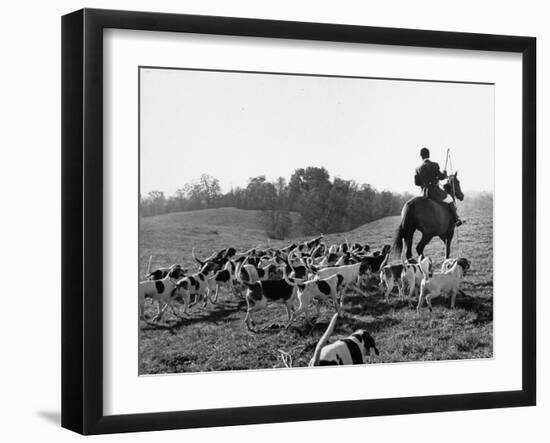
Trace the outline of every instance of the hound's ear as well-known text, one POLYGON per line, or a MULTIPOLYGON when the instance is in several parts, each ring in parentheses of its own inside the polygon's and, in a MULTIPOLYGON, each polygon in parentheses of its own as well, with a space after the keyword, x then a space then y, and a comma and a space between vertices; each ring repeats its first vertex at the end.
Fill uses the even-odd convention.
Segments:
POLYGON ((155 281, 155 286, 158 293, 161 294, 163 293, 165 288, 164 284, 160 281, 156 280, 158 281, 155 281))

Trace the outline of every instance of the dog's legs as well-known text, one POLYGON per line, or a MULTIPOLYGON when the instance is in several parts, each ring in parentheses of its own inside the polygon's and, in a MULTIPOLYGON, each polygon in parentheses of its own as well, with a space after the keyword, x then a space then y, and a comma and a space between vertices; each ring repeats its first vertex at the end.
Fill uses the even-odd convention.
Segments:
POLYGON ((251 313, 253 306, 251 306, 251 303, 247 296, 246 300, 247 302, 247 308, 246 315, 244 321, 248 330, 252 332, 254 332, 252 328, 251 327, 251 321, 252 323, 251 317, 251 313))
POLYGON ((417 313, 419 314, 422 307, 424 296, 425 298, 425 291, 424 287, 421 286, 420 291, 417 307, 417 313))
POLYGON ((317 320, 320 316, 320 308, 321 304, 319 300, 317 300, 315 305, 316 313, 316 315, 315 313, 317 320))
POLYGON ((188 292, 183 295, 184 305, 184 314, 188 315, 188 313, 190 306, 190 298, 191 296, 188 292))
POLYGON ((175 306, 171 303, 168 304, 174 316, 181 320, 183 318, 176 309, 175 306))
POLYGON ((303 300, 307 297, 303 293, 298 296, 298 300, 299 304, 297 309, 294 310, 293 315, 293 319, 298 317, 302 312, 305 312, 306 318, 307 319, 309 323, 308 317, 308 313, 306 300, 303 300))
POLYGON ((404 299, 404 291, 403 284, 402 280, 398 278, 396 281, 396 283, 398 290, 398 297, 400 301, 403 301, 404 299))
MULTIPOLYGON (((288 315, 286 327, 287 329, 291 324, 293 319, 292 308, 292 299, 291 301, 290 299, 285 302, 285 306, 287 310, 287 315, 288 315)), ((308 317, 308 313, 307 308, 306 306, 306 318, 308 317)))
POLYGON ((394 281, 393 277, 388 278, 390 279, 384 279, 384 283, 386 288, 384 294, 384 300, 387 302, 392 289, 393 289, 394 283, 394 281))
POLYGON ((426 302, 429 308, 430 314, 433 310, 433 307, 431 303, 431 299, 434 298, 435 298, 432 293, 430 293, 426 295, 426 302))
POLYGON ((350 285, 350 289, 351 289, 358 294, 362 296, 367 297, 368 295, 364 292, 359 289, 355 284, 351 284, 353 285, 350 285))
POLYGON ((163 302, 162 302, 159 300, 157 300, 157 313, 152 320, 155 322, 160 321, 163 315, 166 308, 166 304, 164 303, 161 309, 161 305, 163 302))
POLYGON ((254 304, 251 304, 251 302, 249 298, 247 296, 247 310, 245 318, 245 322, 248 330, 252 332, 255 332, 250 325, 254 323, 251 316, 252 312, 259 310, 266 307, 267 303, 265 299, 263 299, 257 302, 252 302, 254 304))
POLYGON ((347 288, 347 285, 345 285, 341 287, 340 292, 340 298, 339 305, 341 309, 343 307, 344 297, 345 292, 347 288))
POLYGON ((334 294, 333 293, 331 298, 332 300, 337 313, 340 318, 342 316, 342 312, 341 311, 340 306, 338 303, 337 297, 337 293, 334 294))
POLYGON ((456 290, 452 290, 450 296, 451 294, 451 309, 455 310, 455 304, 457 292, 456 290))

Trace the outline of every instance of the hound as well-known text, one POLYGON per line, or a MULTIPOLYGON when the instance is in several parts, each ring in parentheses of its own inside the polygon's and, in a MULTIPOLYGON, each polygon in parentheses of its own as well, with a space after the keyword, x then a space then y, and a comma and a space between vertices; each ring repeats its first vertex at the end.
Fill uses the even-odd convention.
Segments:
POLYGON ((254 332, 251 326, 252 321, 251 314, 256 311, 267 307, 268 302, 276 302, 284 304, 287 310, 288 318, 286 327, 290 326, 292 319, 292 309, 293 303, 296 297, 296 286, 287 282, 284 280, 266 280, 253 283, 243 282, 247 289, 245 297, 247 304, 247 311, 244 321, 249 331, 254 332))
POLYGON ((389 252, 391 247, 389 245, 385 245, 382 250, 378 254, 370 256, 366 256, 361 258, 361 262, 365 263, 367 266, 368 272, 377 273, 379 272, 381 268, 385 265, 389 257, 389 252))
POLYGON ((449 270, 453 267, 457 260, 456 258, 448 258, 450 259, 446 259, 442 264, 441 268, 441 272, 445 272, 449 270))
POLYGON ((381 289, 385 288, 384 298, 387 302, 389 295, 395 286, 397 286, 400 300, 404 300, 405 296, 404 291, 406 285, 409 289, 409 298, 413 296, 416 286, 418 288, 423 277, 421 266, 429 273, 431 272, 432 263, 431 258, 427 257, 420 260, 420 264, 410 261, 404 263, 385 265, 380 271, 380 282, 379 286, 381 289))
POLYGON ((320 279, 326 279, 334 275, 340 274, 343 278, 340 288, 340 306, 342 308, 345 291, 346 289, 350 288, 362 295, 365 296, 367 295, 357 287, 359 280, 366 274, 367 266, 363 263, 356 263, 356 264, 324 268, 317 271, 317 277, 320 279))
POLYGON ((235 288, 233 283, 235 278, 234 274, 235 270, 235 266, 233 262, 228 261, 222 270, 217 271, 215 274, 207 278, 208 297, 212 303, 217 303, 219 288, 222 286, 226 287, 232 294, 235 294, 235 288), (214 297, 212 298, 211 293, 215 291, 214 297))
POLYGON ((147 280, 160 280, 166 277, 169 272, 173 271, 173 278, 177 280, 183 278, 189 270, 183 268, 179 265, 173 265, 169 267, 159 268, 153 271, 148 273, 146 277, 147 280))
POLYGON ((286 264, 285 272, 288 272, 291 278, 299 279, 303 281, 307 279, 308 275, 311 270, 311 266, 307 263, 301 258, 297 257, 294 252, 291 252, 288 257, 288 259, 284 259, 281 257, 282 261, 286 264))
POLYGON ((408 295, 409 300, 415 296, 419 289, 425 273, 431 275, 433 271, 433 264, 431 258, 419 256, 420 261, 418 263, 415 259, 411 259, 404 263, 404 268, 401 277, 403 290, 406 286, 409 290, 408 295))
POLYGON ((338 301, 338 290, 343 281, 343 277, 340 273, 324 279, 320 279, 316 278, 302 283, 296 283, 296 280, 289 280, 284 272, 283 276, 286 282, 294 286, 298 286, 297 298, 298 302, 298 308, 292 314, 291 323, 300 313, 305 312, 306 321, 311 325, 309 313, 309 307, 312 302, 316 301, 316 308, 317 318, 320 314, 320 303, 331 299, 339 317, 341 313, 338 301))
POLYGON ((224 249, 218 253, 215 253, 209 257, 204 260, 198 259, 195 254, 194 248, 192 248, 192 257, 199 265, 201 272, 206 266, 208 270, 207 272, 211 271, 216 272, 221 269, 225 263, 229 259, 228 255, 232 256, 236 255, 234 254, 235 248, 224 249))
POLYGON ((330 252, 320 260, 315 263, 315 267, 322 268, 335 266, 340 257, 340 255, 335 252, 330 252))
POLYGON ((238 279, 242 282, 255 283, 259 281, 266 280, 271 278, 272 274, 278 270, 278 266, 276 265, 270 264, 264 267, 257 267, 251 264, 242 264, 239 268, 237 274, 238 279))
POLYGON ((334 329, 338 314, 334 314, 328 327, 315 348, 314 354, 308 366, 325 366, 338 365, 361 364, 366 363, 366 356, 370 356, 370 349, 372 348, 377 356, 379 351, 372 336, 366 331, 362 329, 356 331, 346 338, 338 340, 331 344, 324 346, 328 340, 334 329))
POLYGON ((460 284, 462 279, 470 267, 470 262, 464 258, 458 258, 453 266, 449 270, 442 273, 437 273, 430 276, 423 270, 424 276, 420 288, 420 294, 417 309, 418 314, 425 298, 431 313, 432 309, 431 299, 439 296, 444 293, 449 294, 451 298, 451 309, 455 309, 455 304, 456 294, 458 293, 460 284))
POLYGON ((144 307, 145 299, 149 298, 154 300, 158 303, 156 316, 152 320, 159 321, 168 305, 174 314, 179 317, 172 303, 172 299, 171 297, 175 290, 177 285, 176 277, 178 273, 178 270, 172 268, 163 279, 151 280, 151 279, 140 282, 138 291, 139 309, 139 318, 146 321, 144 307))
POLYGON ((318 246, 324 238, 323 234, 320 235, 320 236, 309 241, 307 241, 297 246, 295 249, 299 254, 302 254, 310 251, 318 246))
POLYGON ((401 277, 404 270, 405 266, 404 264, 391 264, 389 265, 385 265, 380 271, 380 282, 379 286, 381 290, 385 287, 384 298, 387 302, 389 295, 396 285, 398 289, 399 300, 404 300, 403 287, 403 281, 401 277))
POLYGON ((201 300, 203 300, 203 307, 207 306, 207 291, 208 287, 207 280, 207 275, 200 271, 192 275, 180 279, 176 284, 176 288, 172 297, 174 299, 179 300, 183 300, 184 306, 184 314, 188 314, 189 307, 197 303, 201 300), (191 296, 194 296, 194 301, 191 303, 191 296))

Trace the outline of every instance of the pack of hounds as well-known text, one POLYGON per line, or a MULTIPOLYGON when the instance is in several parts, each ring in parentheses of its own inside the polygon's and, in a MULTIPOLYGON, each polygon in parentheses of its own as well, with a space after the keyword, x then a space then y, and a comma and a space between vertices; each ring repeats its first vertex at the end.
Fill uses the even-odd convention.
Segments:
POLYGON ((219 292, 222 288, 233 296, 246 301, 246 313, 243 321, 249 331, 256 332, 252 314, 267 307, 272 303, 279 303, 286 307, 288 319, 285 326, 289 327, 300 315, 304 315, 307 323, 311 325, 310 308, 314 307, 318 318, 321 304, 331 304, 336 311, 315 350, 309 366, 356 364, 364 363, 372 350, 379 355, 374 339, 366 330, 359 330, 347 337, 325 346, 333 331, 338 317, 343 315, 343 304, 346 293, 352 291, 363 296, 368 296, 365 290, 370 281, 377 280, 385 301, 396 286, 400 300, 407 298, 409 302, 418 295, 417 312, 420 313, 425 300, 431 313, 432 309, 431 300, 441 295, 449 295, 453 310, 461 282, 470 267, 470 262, 464 258, 446 259, 439 272, 434 272, 431 258, 425 256, 390 264, 391 247, 387 244, 379 251, 371 252, 369 245, 343 243, 327 246, 322 235, 309 241, 298 244, 294 243, 283 248, 254 248, 240 253, 233 247, 223 249, 202 260, 197 258, 193 249, 192 256, 198 264, 198 270, 192 271, 176 264, 151 271, 151 256, 149 262, 146 280, 139 283, 139 301, 140 319, 152 324, 159 322, 168 308, 178 319, 187 314, 192 307, 217 303, 219 292), (147 298, 157 303, 157 314, 150 320, 145 317, 144 305, 147 298), (183 304, 183 313, 177 308, 183 304))

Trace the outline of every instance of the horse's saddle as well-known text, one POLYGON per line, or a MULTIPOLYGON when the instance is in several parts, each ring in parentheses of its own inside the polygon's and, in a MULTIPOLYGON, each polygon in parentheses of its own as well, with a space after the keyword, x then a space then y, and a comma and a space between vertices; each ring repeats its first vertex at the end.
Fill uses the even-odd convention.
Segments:
POLYGON ((439 203, 443 202, 447 196, 447 193, 437 185, 433 184, 434 185, 429 185, 425 188, 423 190, 425 198, 426 197, 439 203))

